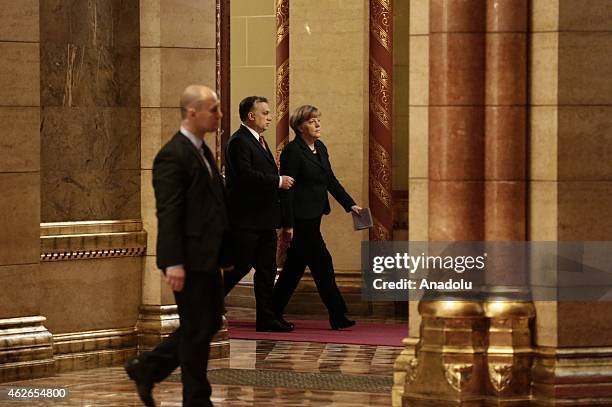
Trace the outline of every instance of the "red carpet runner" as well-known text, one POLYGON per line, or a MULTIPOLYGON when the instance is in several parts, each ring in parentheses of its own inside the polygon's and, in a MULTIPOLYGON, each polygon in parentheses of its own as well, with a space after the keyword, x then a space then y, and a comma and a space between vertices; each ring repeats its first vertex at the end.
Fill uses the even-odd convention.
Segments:
POLYGON ((291 320, 295 325, 295 330, 289 333, 267 332, 255 332, 255 321, 249 320, 229 320, 229 334, 231 339, 241 339, 287 341, 349 344, 389 346, 403 346, 401 340, 408 336, 407 325, 401 324, 367 323, 363 323, 358 321, 356 325, 348 329, 337 331, 331 330, 328 321, 316 320, 291 320))

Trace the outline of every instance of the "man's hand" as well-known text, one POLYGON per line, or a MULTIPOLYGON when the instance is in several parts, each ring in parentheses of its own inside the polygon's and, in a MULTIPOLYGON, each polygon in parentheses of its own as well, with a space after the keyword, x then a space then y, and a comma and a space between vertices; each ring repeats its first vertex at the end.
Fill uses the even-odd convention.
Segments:
POLYGON ((286 175, 282 175, 284 176, 281 176, 281 183, 280 188, 283 189, 287 190, 291 188, 292 187, 294 183, 294 179, 291 177, 286 175))
POLYGON ((358 215, 360 215, 361 211, 363 208, 357 205, 353 205, 351 208, 351 211, 358 215))
POLYGON ((282 234, 284 242, 290 243, 293 237, 293 228, 283 228, 282 234))
POLYGON ((165 279, 166 283, 170 286, 173 291, 179 292, 183 289, 185 277, 185 271, 182 265, 174 266, 166 268, 165 279))

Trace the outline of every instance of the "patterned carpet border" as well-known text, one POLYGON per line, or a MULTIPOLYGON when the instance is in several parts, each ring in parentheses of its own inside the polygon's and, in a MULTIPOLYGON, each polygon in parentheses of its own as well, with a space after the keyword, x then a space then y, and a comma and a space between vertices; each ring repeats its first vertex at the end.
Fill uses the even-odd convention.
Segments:
MULTIPOLYGON (((261 369, 236 369, 222 368, 208 371, 208 378, 211 384, 248 386, 257 387, 278 387, 305 390, 320 390, 377 393, 390 393, 393 382, 392 377, 376 375, 356 375, 336 373, 309 373, 261 369)), ((180 374, 173 374, 167 381, 180 382, 180 374)))

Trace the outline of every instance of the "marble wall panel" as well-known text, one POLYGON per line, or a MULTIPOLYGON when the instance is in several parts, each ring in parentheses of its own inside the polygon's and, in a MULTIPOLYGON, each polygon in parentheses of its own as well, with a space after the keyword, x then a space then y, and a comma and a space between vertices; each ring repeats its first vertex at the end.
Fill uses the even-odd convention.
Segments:
POLYGON ((558 344, 562 347, 572 347, 609 346, 612 341, 612 330, 609 329, 610 325, 610 316, 612 312, 612 302, 608 301, 588 302, 559 302, 557 308, 558 344), (588 314, 588 318, 584 317, 588 314))
POLYGON ((140 118, 140 91, 139 2, 135 0, 99 0, 92 2, 72 0, 50 0, 41 2, 40 17, 41 43, 41 169, 42 221, 56 221, 139 218, 140 118))
POLYGON ((42 110, 42 132, 41 147, 45 154, 41 159, 41 167, 44 172, 48 171, 115 170, 137 169, 140 165, 140 108, 112 108, 90 107, 77 108, 61 107, 47 107, 42 110))
POLYGON ((274 45, 276 42, 276 20, 275 16, 253 17, 248 19, 247 30, 247 49, 249 50, 247 64, 252 66, 255 65, 273 65, 275 60, 276 52, 274 45))
POLYGON ((44 204, 41 211, 41 218, 46 222, 72 221, 81 220, 136 219, 140 218, 140 169, 102 169, 100 170, 85 170, 43 171, 44 175, 41 182, 41 199, 44 204))
POLYGON ((138 317, 138 309, 141 297, 141 257, 136 257, 68 261, 48 262, 40 263, 40 312, 47 317, 46 326, 53 334, 134 326, 138 317))
POLYGON ((215 0, 200 0, 196 1, 160 1, 160 46, 165 47, 206 48, 214 49, 216 45, 216 27, 215 0))
POLYGON ((428 108, 425 106, 415 106, 410 108, 409 132, 410 136, 410 145, 409 172, 410 178, 428 178, 428 108))
POLYGON ((27 173, 0 173, 0 209, 0 265, 12 265, 38 263, 40 256, 39 238, 40 206, 40 175, 37 171, 27 173))
POLYGON ((161 0, 140 0, 139 9, 140 7, 140 43, 141 47, 159 47, 161 43, 161 0))
POLYGON ((531 31, 536 32, 544 32, 557 31, 559 27, 559 2, 564 0, 531 0, 531 31))
POLYGON ((429 0, 410 0, 410 18, 409 29, 411 35, 429 35, 429 0))
POLYGON ((195 49, 173 48, 161 48, 161 107, 178 107, 180 95, 188 85, 196 83, 210 86, 214 89, 216 81, 215 76, 216 53, 214 49, 195 49))
POLYGON ((135 47, 118 47, 79 45, 68 43, 48 43, 43 46, 41 54, 41 76, 42 80, 41 99, 42 106, 100 106, 104 107, 121 106, 138 106, 140 102, 139 65, 140 60, 139 49, 135 47))
POLYGON ((45 0, 40 2, 40 37, 41 43, 51 43, 95 46, 118 46, 137 47, 139 43, 139 0, 99 0, 93 1, 71 0, 45 0))
POLYGON ((427 241, 429 236, 428 225, 428 200, 429 196, 428 193, 429 183, 427 179, 410 179, 409 184, 409 240, 422 241, 427 241))
POLYGON ((584 240, 588 241, 609 240, 612 235, 612 181, 558 181, 558 240, 584 240))
POLYGON ((247 65, 246 61, 247 53, 247 17, 232 17, 230 26, 231 30, 230 36, 231 40, 231 68, 247 65))
POLYGON ((529 131, 530 155, 534 158, 529 161, 529 168, 530 178, 534 180, 547 181, 552 181, 557 180, 558 172, 558 106, 533 106, 530 108, 529 121, 529 131))
POLYGON ((533 181, 529 183, 528 204, 528 236, 528 240, 541 241, 554 241, 559 238, 558 221, 558 214, 559 210, 558 201, 558 185, 556 181, 533 181))
POLYGON ((231 11, 232 15, 241 16, 268 15, 272 15, 275 11, 275 0, 260 0, 256 1, 248 0, 233 0, 231 3, 231 11))
POLYGON ((141 189, 141 215, 143 223, 143 229, 147 231, 147 255, 152 256, 156 255, 157 226, 156 207, 154 192, 152 182, 152 170, 141 170, 141 189))
POLYGON ((39 42, 39 0, 23 0, 19 1, 9 0, 0 0, 0 21, 3 21, 0 25, 0 41, 39 42))
POLYGON ((0 42, 0 55, 2 55, 2 62, 0 65, 0 98, 3 106, 40 106, 40 67, 39 44, 35 43, 0 42))
POLYGON ((612 76, 609 71, 612 66, 612 31, 608 32, 563 32, 559 33, 559 45, 558 76, 559 83, 558 92, 560 105, 571 104, 575 105, 588 104, 608 105, 612 104, 612 76))
MULTIPOLYGON (((561 0, 559 3, 559 30, 564 31, 612 31, 612 6, 609 0, 561 0)), ((551 1, 549 0, 539 0, 542 1, 551 1)))
POLYGON ((2 295, 0 295, 0 319, 7 318, 13 318, 21 316, 29 316, 40 315, 39 298, 40 287, 39 280, 39 266, 37 262, 36 264, 9 265, 0 265, 0 284, 2 287, 2 295))
POLYGON ((612 106, 568 106, 559 108, 558 115, 558 162, 559 180, 612 180, 612 106))
POLYGON ((31 172, 40 170, 40 109, 37 107, 0 107, 0 121, 3 125, 2 139, 0 142, 0 172, 31 172))
POLYGON ((531 43, 529 61, 530 61, 529 72, 531 76, 529 94, 529 98, 531 105, 556 105, 558 102, 559 82, 558 84, 559 56, 559 34, 554 32, 536 33, 531 35, 531 43))

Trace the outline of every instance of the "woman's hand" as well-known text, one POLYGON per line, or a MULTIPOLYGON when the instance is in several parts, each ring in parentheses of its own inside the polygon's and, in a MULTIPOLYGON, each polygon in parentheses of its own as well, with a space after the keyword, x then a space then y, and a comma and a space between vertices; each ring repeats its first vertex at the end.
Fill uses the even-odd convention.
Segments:
POLYGON ((290 243, 293 237, 293 228, 283 228, 283 240, 288 243, 290 243))
POLYGON ((358 215, 360 215, 361 211, 363 208, 357 205, 353 205, 351 208, 351 211, 358 215))

